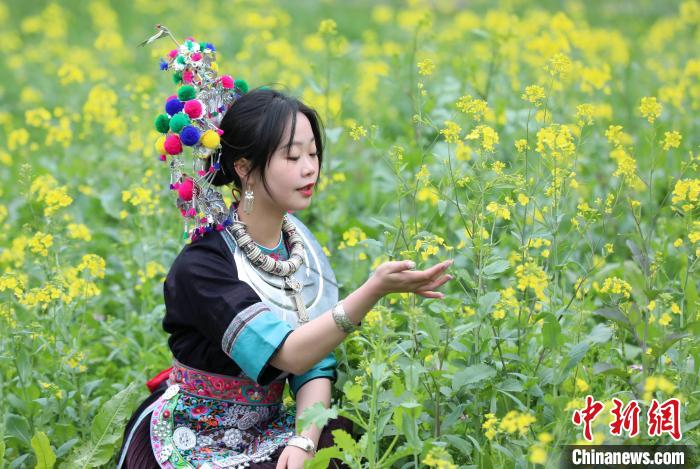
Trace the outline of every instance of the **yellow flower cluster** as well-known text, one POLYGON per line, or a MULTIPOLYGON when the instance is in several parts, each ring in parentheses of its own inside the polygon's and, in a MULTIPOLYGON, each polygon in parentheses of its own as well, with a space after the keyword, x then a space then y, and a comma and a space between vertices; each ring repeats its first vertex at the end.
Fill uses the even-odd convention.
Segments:
POLYGON ((510 212, 507 205, 503 205, 492 201, 486 206, 486 210, 490 213, 493 213, 497 218, 501 218, 505 220, 510 220, 511 216, 510 212))
POLYGON ((158 275, 162 275, 166 272, 165 267, 161 264, 155 261, 148 261, 143 269, 139 269, 137 273, 138 278, 142 284, 154 278, 158 275))
POLYGON ((668 131, 664 133, 664 140, 662 144, 662 149, 667 150, 679 147, 682 139, 682 135, 677 131, 668 131))
POLYGON ((546 69, 552 77, 567 78, 572 68, 572 63, 569 57, 562 53, 557 53, 550 59, 546 69))
POLYGON ((658 102, 656 97, 643 97, 640 104, 639 110, 642 116, 647 119, 649 123, 653 124, 656 118, 660 117, 662 110, 662 105, 658 102))
POLYGON ((660 391, 667 395, 670 395, 675 392, 676 386, 671 382, 663 376, 650 376, 646 378, 644 385, 644 401, 650 401, 653 397, 653 395, 656 391, 660 391))
POLYGON ((73 200, 67 193, 67 186, 63 186, 58 188, 50 190, 48 192, 43 200, 45 204, 44 211, 44 216, 51 216, 61 208, 64 208, 72 204, 73 200))
POLYGON ((474 98, 470 95, 466 95, 459 98, 456 104, 458 110, 471 116, 476 122, 480 121, 489 108, 487 102, 481 99, 474 98))
POLYGON ((591 104, 581 104, 576 107, 576 116, 578 120, 577 125, 581 127, 588 125, 592 125, 594 121, 593 122, 594 109, 591 104))
POLYGON ((340 242, 338 249, 344 249, 348 247, 352 247, 356 246, 359 242, 366 239, 366 235, 363 230, 358 227, 353 227, 343 232, 342 237, 343 241, 340 242))
POLYGON ((492 315, 495 320, 504 319, 506 316, 506 312, 513 312, 517 311, 519 305, 516 296, 516 292, 513 288, 510 287, 500 290, 500 296, 499 300, 495 306, 492 315))
POLYGON ((418 72, 420 75, 427 76, 432 75, 435 69, 435 63, 430 59, 425 59, 417 62, 418 72))
POLYGON ((95 254, 87 254, 82 257, 81 262, 78 266, 78 270, 85 270, 89 271, 90 275, 94 277, 100 278, 104 278, 106 264, 103 258, 95 254))
POLYGON ((456 469, 456 465, 452 463, 451 458, 449 454, 444 448, 438 447, 433 447, 428 453, 422 462, 425 466, 434 468, 439 469, 456 469))
POLYGON ((456 122, 449 120, 444 121, 445 127, 439 131, 444 136, 446 143, 456 143, 460 138, 460 136, 462 129, 456 122))
POLYGON ((17 274, 10 272, 5 272, 0 278, 0 292, 3 292, 10 289, 17 298, 22 296, 25 287, 26 281, 26 274, 17 274))
POLYGON ((362 137, 366 136, 367 132, 365 128, 363 126, 352 123, 349 130, 349 133, 352 139, 356 141, 360 140, 362 137))
POLYGON ((625 298, 630 298, 632 288, 630 284, 624 280, 614 276, 605 279, 603 285, 599 291, 602 293, 621 295, 625 298))
POLYGON ((548 284, 547 275, 541 267, 532 261, 529 261, 524 264, 521 264, 516 267, 515 275, 518 282, 517 286, 519 290, 524 291, 528 288, 532 289, 538 300, 543 301, 546 299, 544 292, 548 284))
POLYGON ((452 249, 452 247, 445 244, 444 238, 436 235, 426 235, 425 237, 417 239, 414 249, 415 251, 420 253, 422 260, 425 261, 439 252, 440 246, 444 247, 447 251, 452 249))
POLYGON ((610 157, 616 162, 617 166, 616 170, 612 173, 615 177, 623 177, 626 181, 630 182, 636 181, 637 177, 636 170, 637 172, 637 162, 623 147, 619 146, 613 149, 610 153, 610 157))
POLYGON ((482 425, 482 429, 486 430, 484 434, 489 440, 493 440, 497 433, 497 429, 498 419, 493 413, 487 413, 485 416, 486 419, 482 425))
POLYGON ((554 124, 549 126, 541 128, 537 133, 537 139, 536 150, 543 158, 548 157, 553 159, 560 163, 568 163, 569 158, 573 156, 576 149, 571 130, 567 125, 554 124))
POLYGON ((38 254, 41 256, 48 256, 48 250, 53 244, 53 235, 41 232, 37 232, 28 240, 27 245, 32 253, 38 254))
POLYGON ((73 239, 85 241, 91 241, 92 237, 91 233, 87 226, 83 224, 70 223, 67 227, 67 234, 70 239, 73 239))
POLYGON ((487 125, 479 125, 471 131, 465 138, 468 140, 480 140, 481 147, 484 151, 491 152, 495 151, 495 147, 499 142, 499 135, 493 128, 487 125))
POLYGON ((65 364, 72 370, 76 370, 81 373, 87 370, 87 367, 83 363, 85 359, 85 355, 82 351, 78 351, 72 356, 65 359, 65 364))
POLYGON ((545 92, 544 88, 538 85, 530 85, 526 86, 525 90, 521 97, 522 99, 531 103, 537 106, 539 106, 545 98, 545 92))
POLYGON ((510 434, 517 432, 522 436, 527 432, 532 423, 536 422, 535 416, 531 414, 512 410, 505 415, 501 421, 498 428, 500 432, 506 432, 510 434))
POLYGON ((680 204, 680 209, 685 212, 690 212, 696 207, 697 207, 700 200, 700 179, 678 179, 675 184, 672 195, 672 202, 675 206, 680 204))

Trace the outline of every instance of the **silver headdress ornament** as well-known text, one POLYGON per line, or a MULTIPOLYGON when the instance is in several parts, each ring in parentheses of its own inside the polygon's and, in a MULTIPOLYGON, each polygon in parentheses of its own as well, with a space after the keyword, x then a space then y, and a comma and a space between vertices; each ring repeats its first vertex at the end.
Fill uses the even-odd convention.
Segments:
POLYGON ((198 42, 190 36, 181 45, 164 25, 156 25, 157 33, 142 42, 141 46, 148 45, 161 38, 170 38, 176 46, 166 57, 161 59, 160 70, 173 72, 173 81, 178 87, 176 95, 168 97, 164 104, 164 112, 157 116, 154 123, 157 131, 163 134, 155 143, 160 160, 170 164, 170 189, 178 193, 177 206, 185 220, 183 238, 189 237, 193 240, 213 230, 223 231, 231 223, 229 212, 220 193, 211 184, 217 171, 221 170, 220 158, 223 131, 219 127, 222 117, 235 100, 249 91, 247 83, 241 79, 234 79, 228 75, 219 76, 216 61, 216 48, 209 42, 198 42), (182 157, 185 146, 191 149, 192 173, 184 172, 188 162, 182 157))

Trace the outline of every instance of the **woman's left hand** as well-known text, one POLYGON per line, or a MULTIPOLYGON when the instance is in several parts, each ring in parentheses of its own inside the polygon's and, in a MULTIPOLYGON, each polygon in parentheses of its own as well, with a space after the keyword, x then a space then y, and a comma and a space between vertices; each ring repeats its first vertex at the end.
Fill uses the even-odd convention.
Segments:
POLYGON ((277 463, 276 469, 303 469, 305 460, 312 459, 313 455, 300 448, 293 446, 286 446, 280 456, 277 463))

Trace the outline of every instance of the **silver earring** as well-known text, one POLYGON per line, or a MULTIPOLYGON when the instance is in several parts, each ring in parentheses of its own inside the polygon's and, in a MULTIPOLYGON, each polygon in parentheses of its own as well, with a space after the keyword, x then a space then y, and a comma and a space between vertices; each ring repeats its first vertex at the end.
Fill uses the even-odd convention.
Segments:
POLYGON ((249 215, 251 214, 253 210, 254 200, 254 194, 252 190, 250 189, 246 189, 244 194, 243 207, 244 212, 249 215))

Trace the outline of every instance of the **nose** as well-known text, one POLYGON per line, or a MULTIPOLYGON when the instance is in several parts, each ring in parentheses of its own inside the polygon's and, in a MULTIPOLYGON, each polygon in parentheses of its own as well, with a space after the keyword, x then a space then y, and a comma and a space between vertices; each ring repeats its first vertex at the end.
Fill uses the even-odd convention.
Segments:
POLYGON ((308 177, 314 174, 317 170, 317 161, 315 158, 309 157, 308 158, 304 158, 305 163, 302 169, 302 174, 303 172, 304 177, 308 177))

